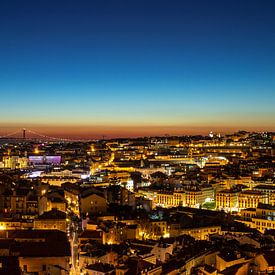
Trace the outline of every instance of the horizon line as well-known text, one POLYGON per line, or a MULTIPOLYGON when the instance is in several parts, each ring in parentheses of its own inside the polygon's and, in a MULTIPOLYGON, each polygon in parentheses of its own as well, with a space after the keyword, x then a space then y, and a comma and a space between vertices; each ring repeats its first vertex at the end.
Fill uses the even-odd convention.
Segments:
MULTIPOLYGON (((62 140, 70 140, 81 141, 98 140, 127 139, 132 138, 130 139, 144 138, 165 137, 169 138, 173 137, 196 136, 207 136, 211 133, 218 134, 222 136, 233 135, 241 132, 254 133, 266 133, 275 134, 275 130, 265 129, 258 130, 254 129, 243 129, 239 128, 232 131, 217 131, 213 129, 206 129, 200 132, 194 131, 191 132, 185 131, 185 133, 168 133, 170 132, 165 133, 143 134, 133 133, 131 134, 121 133, 121 135, 113 133, 106 134, 84 133, 80 135, 76 133, 63 133, 54 132, 50 131, 50 133, 46 132, 34 131, 27 128, 21 127, 23 128, 17 128, 16 132, 6 133, 8 132, 3 133, 0 129, 0 139, 21 139, 23 136, 17 137, 22 134, 24 130, 33 136, 40 136, 40 138, 54 138, 62 140)), ((29 139, 33 139, 30 136, 29 139)), ((26 139, 28 140, 28 136, 26 139)))

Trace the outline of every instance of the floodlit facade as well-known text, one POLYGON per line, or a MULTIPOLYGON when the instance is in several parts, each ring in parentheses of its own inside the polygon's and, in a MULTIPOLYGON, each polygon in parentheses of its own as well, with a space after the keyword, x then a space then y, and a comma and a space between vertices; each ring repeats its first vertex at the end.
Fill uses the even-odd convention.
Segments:
POLYGON ((229 190, 222 190, 216 193, 216 208, 219 210, 223 210, 227 212, 238 211, 238 193, 237 191, 229 190))
POLYGON ((257 207, 259 203, 267 203, 268 201, 268 196, 258 191, 251 190, 247 190, 240 193, 239 192, 238 201, 238 206, 239 210, 247 208, 255 208, 257 207))

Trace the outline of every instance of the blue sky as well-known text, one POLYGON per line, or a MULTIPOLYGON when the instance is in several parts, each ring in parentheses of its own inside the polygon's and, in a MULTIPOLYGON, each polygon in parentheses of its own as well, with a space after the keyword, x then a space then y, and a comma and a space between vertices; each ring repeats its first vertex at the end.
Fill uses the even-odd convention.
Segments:
POLYGON ((82 135, 92 133, 93 127, 117 127, 116 136, 123 127, 123 135, 127 135, 127 128, 136 127, 135 134, 142 133, 144 127, 151 127, 152 133, 161 134, 160 127, 176 133, 195 131, 245 129, 274 130, 275 116, 275 1, 202 1, 164 1, 158 0, 134 1, 57 1, 27 0, 23 1, 3 0, 0 4, 0 131, 8 128, 25 127, 40 129, 52 132, 75 128, 82 135))

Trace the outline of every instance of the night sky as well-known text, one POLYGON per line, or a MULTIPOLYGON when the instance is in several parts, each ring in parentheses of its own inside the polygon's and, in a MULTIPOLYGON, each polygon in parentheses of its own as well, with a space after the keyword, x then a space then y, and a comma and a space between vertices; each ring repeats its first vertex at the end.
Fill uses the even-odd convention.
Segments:
POLYGON ((176 1, 146 0, 111 1, 105 0, 73 1, 43 0, 25 1, 0 0, 0 134, 24 127, 57 136, 140 136, 144 135, 206 133, 211 130, 225 132, 241 129, 248 130, 275 130, 275 1, 229 0, 176 1))

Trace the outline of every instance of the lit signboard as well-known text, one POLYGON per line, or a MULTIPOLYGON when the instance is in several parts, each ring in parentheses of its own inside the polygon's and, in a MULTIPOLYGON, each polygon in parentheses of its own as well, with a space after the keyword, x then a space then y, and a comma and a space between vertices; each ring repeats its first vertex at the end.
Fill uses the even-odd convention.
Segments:
POLYGON ((30 163, 34 165, 41 164, 50 164, 57 165, 61 163, 61 156, 29 156, 29 163, 30 163))

